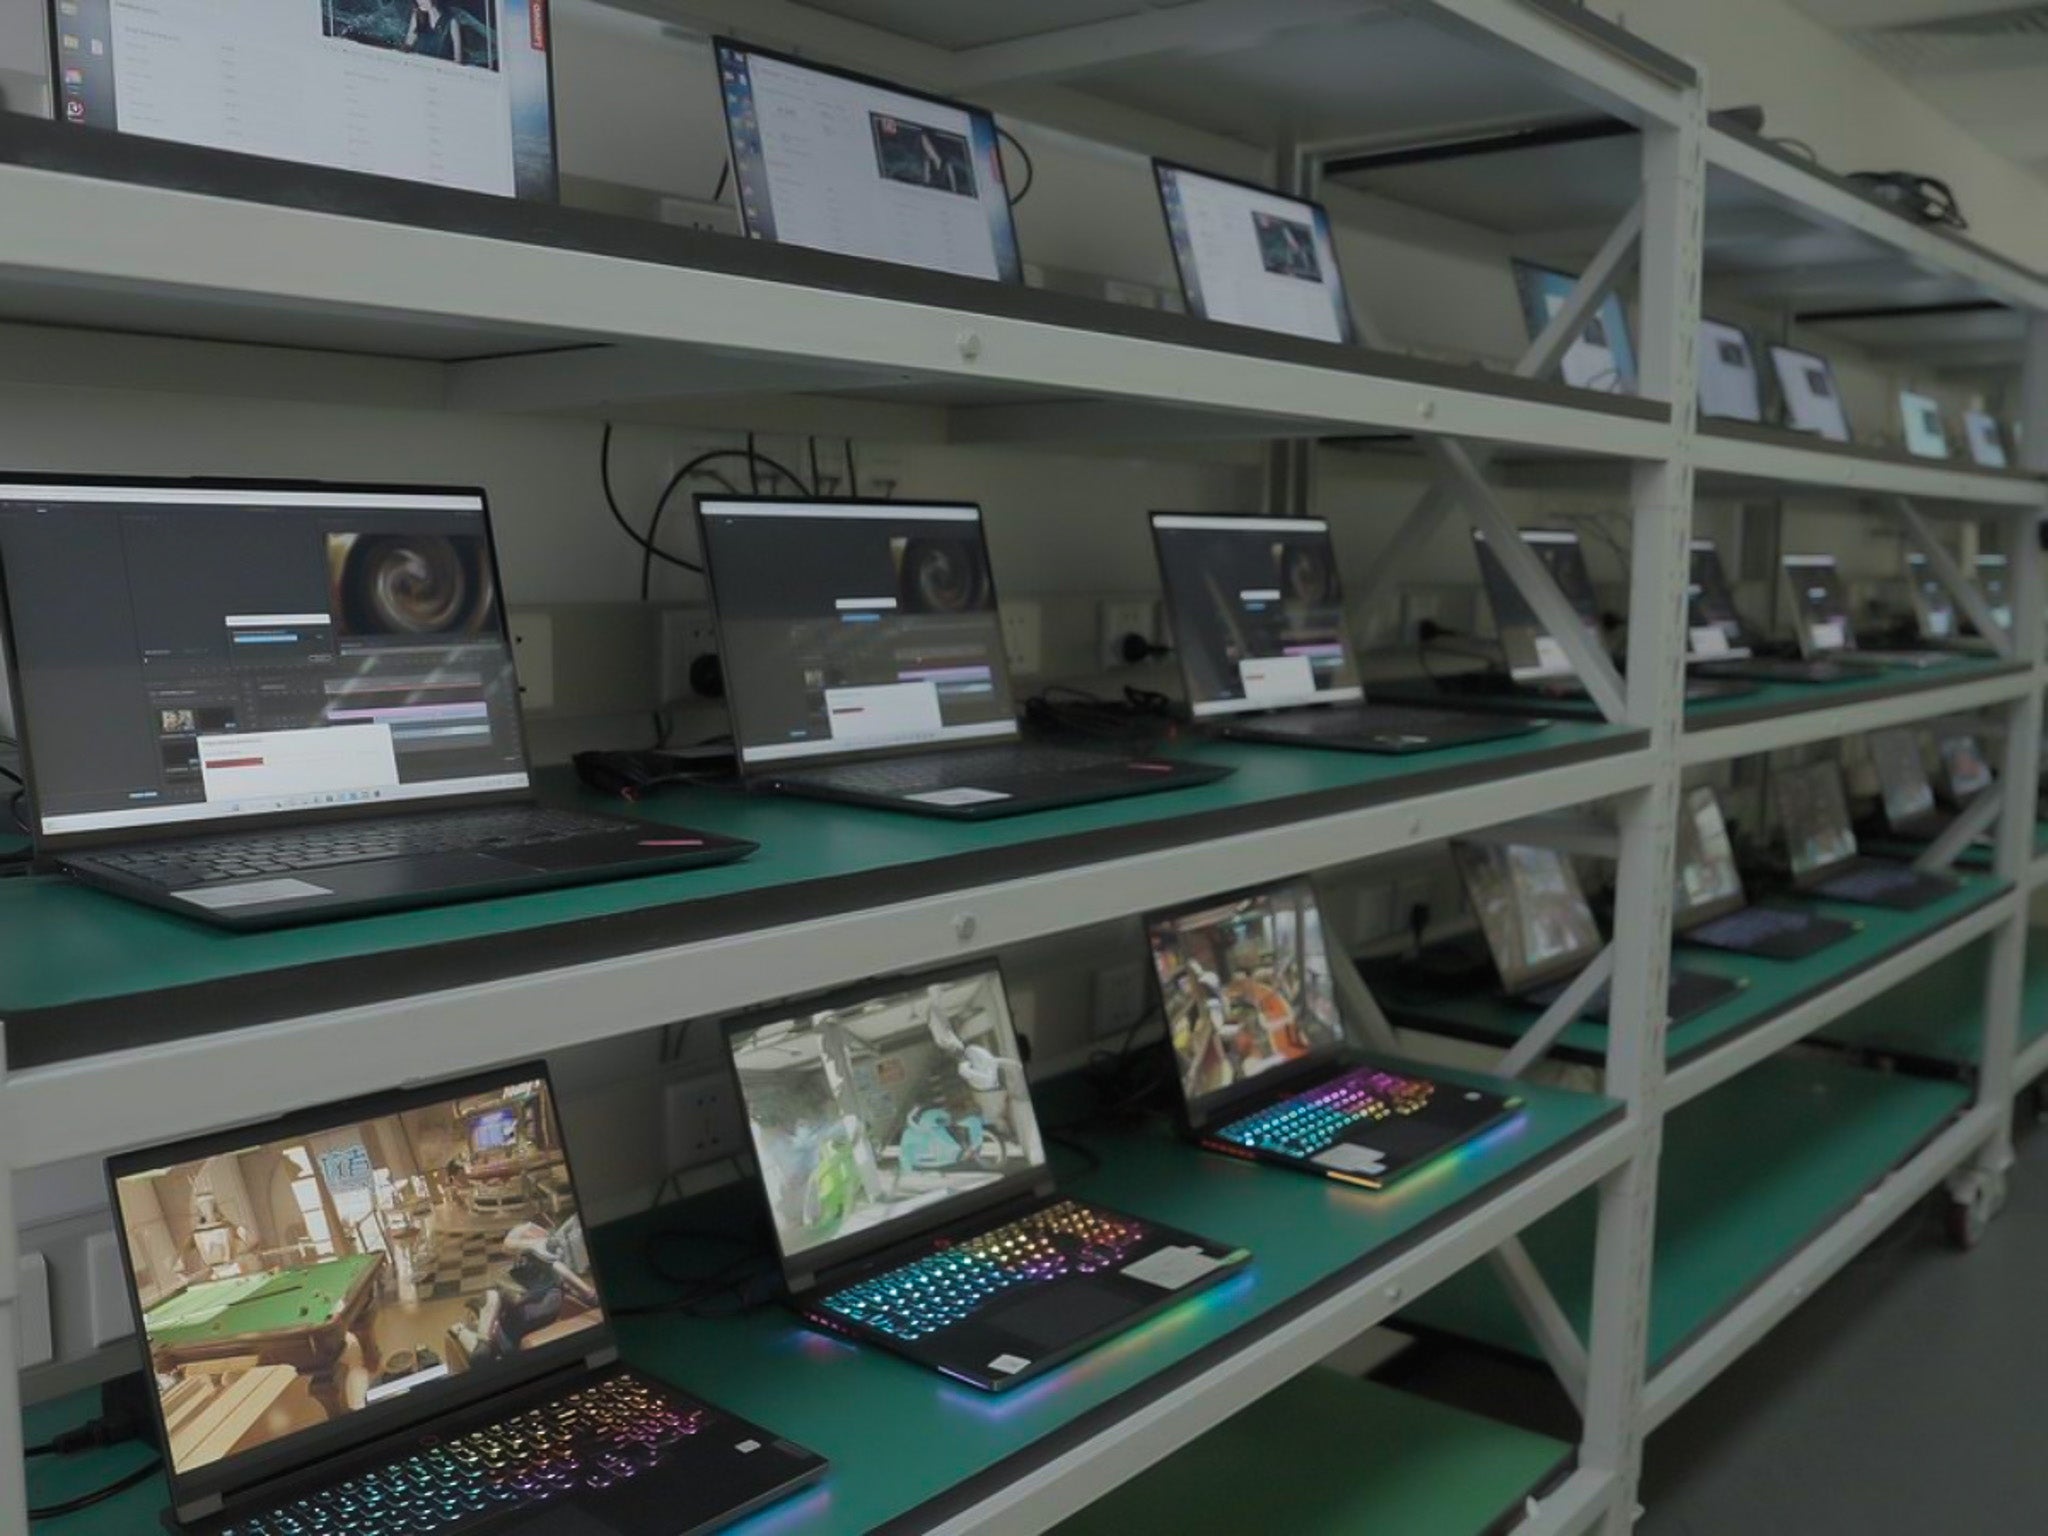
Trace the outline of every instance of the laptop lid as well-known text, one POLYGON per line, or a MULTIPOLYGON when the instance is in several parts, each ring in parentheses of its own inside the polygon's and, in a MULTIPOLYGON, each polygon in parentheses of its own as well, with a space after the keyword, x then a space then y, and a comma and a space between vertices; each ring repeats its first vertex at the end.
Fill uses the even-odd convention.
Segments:
POLYGON ((822 1270, 866 1257, 1022 1195, 1051 1188, 1046 1146, 1034 1112, 1001 973, 992 959, 863 985, 758 1011, 728 1022, 725 1035, 785 1277, 793 1290, 805 1290, 822 1270))
POLYGON ((1310 881, 1301 878, 1147 918, 1148 943, 1188 1125, 1199 1128, 1244 1099, 1324 1076, 1343 1056, 1346 1043, 1318 901, 1310 881))
POLYGON ((1021 284, 1024 274, 994 118, 987 110, 721 37, 713 43, 743 228, 747 236, 960 275, 1021 284))
POLYGON ((526 799, 529 776, 513 657, 483 492, 284 483, 55 479, 0 479, 0 583, 6 598, 9 650, 37 844, 49 851, 238 827, 526 799))
POLYGON ((741 767, 751 771, 794 762, 845 761, 879 753, 1014 741, 1020 735, 979 507, 967 504, 707 497, 697 500, 703 551, 720 629, 725 681, 741 767))
POLYGON ((572 1363, 608 1361, 614 1349, 553 1093, 544 1066, 531 1063, 449 1082, 325 1106, 260 1124, 128 1153, 107 1162, 125 1278, 149 1364, 143 1385, 161 1430, 174 1506, 186 1519, 284 1474, 515 1389, 572 1363), (182 1411, 196 1397, 254 1371, 276 1373, 251 1384, 283 1407, 227 1442, 195 1433, 182 1411), (374 1371, 360 1341, 368 1336, 382 1358, 374 1371), (332 1389, 323 1383, 315 1360, 332 1360, 332 1389))
MULTIPOLYGON (((1626 311, 1619 294, 1611 292, 1590 318, 1580 336, 1569 347, 1558 365, 1561 378, 1572 387, 1629 396, 1638 392, 1638 371, 1626 311)), ((1534 341, 1565 306, 1580 280, 1577 275, 1518 259, 1512 264, 1529 336, 1534 341)))
POLYGON ((1674 928, 1681 932, 1744 907, 1745 895, 1731 837, 1714 789, 1700 785, 1683 793, 1677 827, 1677 876, 1674 904, 1674 928))
POLYGON ((1358 339, 1326 210, 1316 202, 1157 159, 1152 166, 1187 310, 1202 318, 1317 340, 1352 344, 1358 339))
POLYGON ((2009 585, 2009 565, 2007 556, 2001 553, 1983 553, 1975 560, 1975 576, 1977 584, 1994 619, 2002 628, 2011 629, 2013 621, 2009 585))
POLYGON ((1852 441, 1851 429, 1831 362, 1817 355, 1782 345, 1772 345, 1769 350, 1786 413, 1786 424, 1791 430, 1818 435, 1827 440, 1845 444, 1852 441))
POLYGON ((1946 461, 1952 454, 1940 403, 1930 396, 1910 390, 1900 390, 1899 404, 1906 448, 1915 457, 1946 461))
POLYGON ((1935 791, 1925 769, 1920 743, 1915 733, 1902 727, 1871 732, 1868 743, 1877 776, 1887 824, 1895 829, 1932 814, 1936 807, 1935 791))
MULTIPOLYGON (((1475 529, 1472 536, 1482 580, 1511 678, 1518 682, 1534 682, 1573 677, 1575 672, 1562 645, 1545 628, 1488 545, 1484 534, 1475 529)), ((1548 570, 1596 643, 1600 635, 1600 608, 1578 534, 1560 530, 1522 529, 1521 538, 1548 570)))
POLYGON ((1852 827, 1840 770, 1834 762, 1824 761, 1784 771, 1775 777, 1778 811, 1785 838, 1791 872, 1796 882, 1809 883, 1857 857, 1858 845, 1852 827))
POLYGON ((1171 628, 1193 715, 1198 719, 1290 707, 1361 702, 1364 696, 1346 621, 1336 560, 1327 522, 1323 519, 1156 513, 1151 518, 1171 628))
POLYGON ((1704 418, 1759 423, 1763 420, 1761 383, 1753 347, 1742 328, 1706 317, 1701 321, 1698 351, 1699 410, 1704 418))
POLYGON ((2001 469, 2010 468, 2010 459, 2003 433, 1997 418, 1985 411, 1973 410, 1965 413, 1965 434, 1973 462, 1979 467, 2001 469))
POLYGON ((1782 565, 1802 652, 1811 659, 1856 649, 1849 600, 1833 555, 1789 554, 1782 557, 1782 565))
POLYGON ((1707 539, 1695 539, 1690 543, 1688 598, 1688 662, 1747 658, 1753 653, 1716 543, 1707 539))
POLYGON ((1925 557, 1917 552, 1907 552, 1907 579, 1917 627, 1922 638, 1939 641, 1953 639, 1960 631, 1959 617, 1953 597, 1931 570, 1925 557))
POLYGON ((1960 806, 1989 789, 1995 781, 1995 775, 1976 735, 1966 732, 1950 732, 1939 736, 1936 742, 1950 799, 1960 806))
POLYGON ((1580 971, 1596 957, 1602 945, 1599 930, 1570 859, 1555 849, 1530 845, 1456 842, 1450 846, 1470 902, 1505 989, 1512 993, 1580 971))

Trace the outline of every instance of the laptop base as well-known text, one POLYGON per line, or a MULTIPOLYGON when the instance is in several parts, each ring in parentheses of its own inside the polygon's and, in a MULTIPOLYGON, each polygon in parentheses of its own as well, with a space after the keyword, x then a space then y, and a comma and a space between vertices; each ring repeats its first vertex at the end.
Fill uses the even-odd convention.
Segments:
POLYGON ((1676 934, 1679 943, 1724 952, 1782 961, 1802 960, 1854 935, 1858 925, 1797 908, 1753 906, 1716 918, 1676 934))
POLYGON ((1697 663, 1688 669, 1693 676, 1714 680, 1733 679, 1765 684, 1824 684, 1840 682, 1854 675, 1850 670, 1830 661, 1810 661, 1765 657, 1754 657, 1740 660, 1697 663))
POLYGON ((771 777, 764 782, 778 793, 960 821, 986 820, 1210 784, 1231 776, 1233 767, 1160 757, 1119 758, 1097 752, 1081 754, 1093 760, 1088 767, 1040 768, 1049 753, 1067 754, 1068 749, 1025 746, 996 753, 983 749, 962 755, 972 762, 949 761, 949 753, 928 754, 771 777), (998 759, 1012 758, 1014 767, 998 759))
POLYGON ((1518 718, 1443 710, 1367 704, 1359 707, 1305 709, 1258 716, 1218 726, 1218 733, 1229 738, 1263 743, 1387 755, 1405 755, 1522 736, 1541 731, 1552 722, 1542 717, 1518 718))
POLYGON ((1915 911, 1955 893, 1960 883, 1952 876, 1914 870, 1910 865, 1885 860, 1858 858, 1819 876, 1803 887, 1808 893, 1848 903, 1877 906, 1891 910, 1915 911))
MULTIPOLYGON (((1726 978, 1672 967, 1667 984, 1666 1011, 1671 1024, 1684 1022, 1721 1004, 1742 990, 1742 983, 1726 978)), ((1515 995, 1515 1000, 1533 1008, 1546 1009, 1565 991, 1572 978, 1515 995)), ((1603 984, 1581 1010, 1580 1017, 1589 1022, 1606 1024, 1609 1014, 1610 989, 1603 984)))

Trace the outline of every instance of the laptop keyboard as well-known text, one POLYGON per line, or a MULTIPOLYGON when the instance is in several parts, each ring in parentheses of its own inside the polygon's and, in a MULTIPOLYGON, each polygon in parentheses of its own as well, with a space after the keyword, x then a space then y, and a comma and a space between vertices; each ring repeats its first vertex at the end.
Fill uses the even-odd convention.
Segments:
POLYGON ((1810 922, 1806 915, 1780 908, 1753 908, 1739 910, 1701 925, 1692 931, 1692 936, 1734 946, 1745 946, 1781 936, 1803 932, 1810 922))
POLYGON ((1818 888, 1825 894, 1846 897, 1852 899, 1881 896, 1912 887, 1922 877, 1906 865, 1869 864, 1860 866, 1839 876, 1827 880, 1818 888))
POLYGON ((997 1297, 1021 1285, 1049 1282, 1071 1274, 1090 1274, 1112 1266, 1151 1236, 1150 1225, 1064 1199, 1049 1207, 822 1298, 817 1304, 825 1311, 907 1343, 919 1340, 967 1320, 997 1297))
POLYGON ((662 1464, 667 1450, 705 1426, 709 1412, 638 1377, 619 1375, 502 1422, 424 1448, 347 1481, 227 1525, 219 1536, 374 1536, 461 1529, 496 1514, 578 1492, 603 1490, 662 1464))
POLYGON ((392 857, 522 847, 620 831, 615 819, 534 806, 403 817, 365 823, 296 828, 272 833, 212 837, 92 855, 93 864, 169 888, 215 881, 284 874, 392 857))
POLYGON ((1218 1138, 1249 1148, 1290 1156, 1311 1157, 1337 1144, 1351 1128, 1363 1122, 1375 1122, 1417 1114, 1429 1104, 1437 1091, 1434 1083, 1373 1068, 1361 1068, 1343 1077, 1220 1128, 1218 1138))
POLYGON ((783 776, 790 781, 827 786, 837 790, 878 795, 908 794, 985 781, 1116 770, 1128 759, 1089 750, 1056 746, 1026 745, 991 749, 978 749, 847 765, 783 776))

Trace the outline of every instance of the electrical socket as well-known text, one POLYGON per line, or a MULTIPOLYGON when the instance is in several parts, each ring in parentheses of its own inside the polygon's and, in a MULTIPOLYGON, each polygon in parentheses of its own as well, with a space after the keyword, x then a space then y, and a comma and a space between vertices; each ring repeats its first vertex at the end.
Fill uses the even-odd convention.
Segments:
POLYGON ((1099 613, 1099 661, 1104 670, 1112 670, 1129 665, 1122 656, 1120 646, 1127 635, 1136 634, 1148 641, 1156 641, 1157 604, 1151 599, 1106 600, 1101 603, 1099 613))
POLYGON ((747 1150, 747 1135, 729 1071, 672 1080, 664 1090, 664 1135, 667 1172, 672 1174, 732 1157, 747 1150))
POLYGON ((1043 668, 1043 616, 1041 607, 1036 602, 1005 599, 1001 605, 1000 616, 1008 668, 1014 676, 1038 677, 1043 668))
POLYGON ((658 630, 658 674, 661 702, 665 704, 696 696, 690 681, 690 667, 700 657, 718 655, 718 632, 713 612, 707 605, 665 606, 661 612, 658 630))
POLYGON ((1094 1037, 1099 1039, 1123 1036, 1142 1012, 1148 1010, 1152 1002, 1149 977, 1144 963, 1129 963, 1100 970, 1094 975, 1092 1030, 1094 1037))

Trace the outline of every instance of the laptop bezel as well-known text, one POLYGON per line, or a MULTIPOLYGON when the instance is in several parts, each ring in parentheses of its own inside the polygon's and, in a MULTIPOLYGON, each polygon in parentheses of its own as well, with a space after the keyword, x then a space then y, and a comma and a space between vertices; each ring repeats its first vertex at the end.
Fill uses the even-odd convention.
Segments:
POLYGON ((1922 745, 1917 733, 1903 725, 1870 732, 1866 742, 1879 791, 1879 799, 1886 826, 1896 834, 1939 817, 1939 801, 1933 780, 1926 769, 1922 745), (1893 804, 1896 793, 1925 801, 1916 811, 1893 804))
POLYGON ((1848 410, 1848 403, 1841 391, 1839 377, 1830 358, 1782 343, 1771 343, 1768 348, 1773 377, 1779 399, 1779 412, 1784 430, 1806 437, 1845 446, 1855 444, 1857 437, 1855 423, 1848 410), (1845 435, 1842 439, 1832 438, 1817 429, 1799 426, 1793 422, 1789 393, 1784 386, 1780 363, 1781 358, 1818 366, 1825 372, 1834 398, 1840 406, 1845 435))
POLYGON ((517 662, 487 493, 481 487, 240 478, 0 474, 0 500, 13 499, 20 488, 45 485, 82 489, 207 491, 389 496, 474 496, 478 501, 487 556, 494 586, 499 630, 515 685, 512 702, 526 787, 454 793, 404 801, 202 818, 161 824, 53 834, 44 832, 35 755, 35 729, 23 683, 23 660, 8 593, 6 561, 0 553, 0 635, 5 641, 7 686, 13 701, 31 844, 38 859, 101 849, 179 841, 236 832, 258 833, 279 828, 359 822, 480 807, 537 803, 528 728, 517 683, 517 662))
POLYGON ((1688 594, 1688 650, 1686 658, 1687 665, 1710 665, 1716 662, 1753 659, 1754 650, 1748 630, 1735 604, 1733 583, 1729 582, 1725 565, 1721 560, 1717 541, 1709 538, 1693 538, 1688 544, 1688 587, 1694 591, 1704 587, 1690 567, 1701 558, 1711 561, 1722 587, 1728 595, 1730 612, 1735 626, 1735 635, 1730 638, 1727 649, 1716 653, 1698 652, 1692 648, 1691 631, 1705 626, 1692 624, 1691 604, 1694 600, 1693 591, 1688 594))
POLYGON ((1785 770, 1785 777, 1806 777, 1817 783, 1830 776, 1832 781, 1831 801, 1840 807, 1842 815, 1838 824, 1846 833, 1846 850, 1842 856, 1803 872, 1797 869, 1792 850, 1792 841, 1781 801, 1778 808, 1780 834, 1785 846, 1788 871, 1795 889, 1809 889, 1823 883, 1856 862, 1861 855, 1859 842, 1856 836, 1840 766, 1831 760, 1822 760, 1785 770))
MULTIPOLYGON (((1539 685, 1578 678, 1568 654, 1558 668, 1516 669, 1508 652, 1500 613, 1491 584, 1490 570, 1497 570, 1502 584, 1529 610, 1537 635, 1563 646, 1543 624, 1543 620, 1521 594, 1505 564, 1491 552, 1483 530, 1471 529, 1472 546, 1480 571, 1480 586, 1493 621, 1496 639, 1502 651, 1502 665, 1512 682, 1525 685, 1539 685)), ((1588 595, 1593 598, 1595 613, 1588 627, 1589 637, 1601 645, 1598 592, 1585 558, 1583 540, 1575 529, 1537 527, 1516 529, 1517 537, 1533 551, 1538 542, 1563 544, 1574 549, 1588 595)), ((1572 603, 1572 593, 1552 575, 1567 603, 1572 603)))
MULTIPOLYGON (((1562 863, 1579 898, 1593 922, 1594 940, 1584 950, 1523 968, 1515 978, 1508 975, 1485 924, 1462 849, 1490 846, 1470 839, 1454 839, 1451 844, 1453 860, 1482 939, 1506 993, 1519 996, 1550 983, 1580 973, 1597 958, 1603 946, 1598 923, 1568 853, 1548 848, 1562 863)), ((1522 893, 1510 873, 1509 886, 1519 914, 1522 893)), ((1510 845, 1504 843, 1495 845, 1504 848, 1510 845)))
POLYGON ((1704 420, 1729 421, 1760 426, 1768 416, 1768 397, 1754 339, 1746 327, 1710 316, 1702 315, 1700 341, 1704 343, 1717 339, 1712 335, 1715 329, 1732 333, 1742 342, 1747 356, 1749 373, 1756 392, 1757 412, 1755 416, 1733 415, 1710 412, 1702 406, 1700 414, 1704 420))
MULTIPOLYGON (((1735 875, 1735 889, 1731 894, 1682 912, 1677 908, 1675 892, 1673 928, 1675 933, 1686 933, 1715 920, 1743 910, 1749 905, 1739 863, 1734 859, 1731 835, 1730 859, 1735 875)), ((1711 785, 1699 785, 1680 793, 1679 814, 1683 817, 1691 815, 1690 807, 1703 796, 1711 803, 1726 835, 1728 824, 1717 793, 1711 785)), ((1674 883, 1683 863, 1685 845, 1682 832, 1679 836, 1677 853, 1680 863, 1674 871, 1674 883)))
MULTIPOLYGON (((517 1082, 542 1081, 553 1105, 573 1209, 584 1218, 591 1281, 599 1296, 598 1320, 569 1337, 524 1352, 503 1368, 448 1377, 444 1390, 400 1397, 297 1432, 291 1438, 180 1473, 166 1453, 163 1468, 179 1519, 194 1520, 264 1495, 267 1487, 374 1444, 404 1436, 497 1397, 509 1396, 575 1366, 593 1370, 612 1364, 619 1356, 608 1300, 560 1109, 560 1101, 544 1060, 297 1110, 268 1120, 125 1152, 104 1160, 103 1169, 136 1342, 147 1353, 144 1311, 119 1199, 120 1179, 236 1150, 442 1103, 517 1082)), ((146 1391, 159 1445, 169 1445, 160 1392, 146 1391)))

